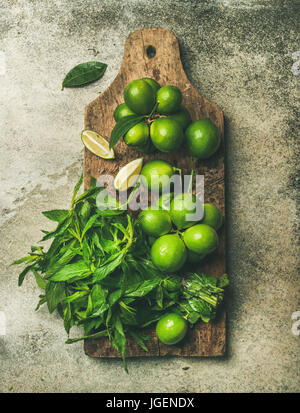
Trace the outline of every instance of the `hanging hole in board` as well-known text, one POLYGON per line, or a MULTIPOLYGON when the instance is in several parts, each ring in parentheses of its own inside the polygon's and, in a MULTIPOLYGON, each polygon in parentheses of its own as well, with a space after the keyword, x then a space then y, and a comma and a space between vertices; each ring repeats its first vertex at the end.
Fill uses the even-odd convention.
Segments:
POLYGON ((155 47, 154 47, 150 45, 150 46, 147 47, 146 52, 146 53, 148 57, 149 58, 151 59, 155 57, 156 53, 156 51, 155 47))

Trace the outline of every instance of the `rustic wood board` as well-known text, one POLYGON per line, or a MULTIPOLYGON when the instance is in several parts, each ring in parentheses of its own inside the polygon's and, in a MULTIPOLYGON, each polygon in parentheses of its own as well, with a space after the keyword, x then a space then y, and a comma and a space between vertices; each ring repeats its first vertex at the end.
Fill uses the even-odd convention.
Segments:
MULTIPOLYGON (((154 159, 163 159, 182 169, 183 174, 188 174, 193 168, 196 173, 205 177, 205 202, 211 202, 218 206, 225 217, 224 151, 224 127, 223 114, 220 108, 200 95, 187 78, 182 66, 178 42, 174 34, 169 30, 158 28, 138 30, 131 34, 126 41, 123 59, 119 73, 108 89, 85 108, 85 128, 94 130, 109 138, 114 125, 113 112, 116 106, 123 102, 123 90, 127 83, 135 78, 150 77, 158 81, 161 86, 171 84, 179 87, 183 95, 183 104, 188 108, 193 120, 209 117, 220 129, 222 136, 222 144, 217 153, 210 160, 194 162, 183 150, 170 154, 157 153, 143 156, 145 162, 154 159), (148 54, 155 49, 155 56, 148 54)), ((178 356, 221 356, 225 354, 226 334, 225 324, 226 320, 225 310, 222 310, 217 319, 209 323, 198 322, 194 329, 190 330, 185 340, 175 346, 167 346, 158 342, 153 329, 147 332, 154 338, 153 343, 148 342, 149 352, 142 350, 129 336, 126 351, 127 357, 153 356, 173 355, 178 356)), ((103 174, 110 174, 115 176, 120 167, 142 155, 126 145, 122 140, 115 147, 116 158, 112 160, 104 160, 97 157, 85 149, 84 166, 84 185, 88 188, 91 175, 96 178, 103 174)), ((225 245, 225 224, 219 232, 220 242, 218 250, 212 254, 201 267, 204 272, 219 277, 224 273, 226 268, 225 245)), ((86 340, 84 344, 85 354, 94 357, 120 357, 119 353, 111 346, 106 338, 86 340)))

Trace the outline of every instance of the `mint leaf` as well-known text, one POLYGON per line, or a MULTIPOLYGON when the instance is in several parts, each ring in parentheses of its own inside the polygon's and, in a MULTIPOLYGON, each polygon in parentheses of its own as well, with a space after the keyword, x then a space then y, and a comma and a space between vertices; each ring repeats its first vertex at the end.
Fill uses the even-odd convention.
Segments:
POLYGON ((46 288, 46 296, 48 309, 51 314, 57 307, 60 302, 64 299, 65 295, 65 287, 64 283, 60 283, 48 282, 46 288))
POLYGON ((51 211, 46 211, 42 212, 42 214, 52 221, 60 222, 67 218, 69 211, 65 210, 49 210, 51 211))
POLYGON ((75 280, 83 278, 85 278, 91 274, 90 268, 86 265, 86 264, 83 260, 75 263, 66 265, 63 267, 57 272, 49 278, 51 281, 60 282, 64 281, 75 280))
POLYGON ((111 260, 105 264, 101 266, 94 271, 93 278, 93 282, 98 282, 102 280, 109 274, 115 270, 122 262, 124 255, 123 251, 122 251, 112 256, 111 260))

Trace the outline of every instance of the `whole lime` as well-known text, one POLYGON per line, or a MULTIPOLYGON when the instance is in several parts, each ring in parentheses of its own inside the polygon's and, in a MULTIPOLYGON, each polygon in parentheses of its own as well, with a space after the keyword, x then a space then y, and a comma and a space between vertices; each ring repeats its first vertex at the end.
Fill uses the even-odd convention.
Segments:
POLYGON ((176 344, 182 340, 185 336, 187 332, 188 327, 187 322, 184 318, 179 315, 175 313, 168 313, 161 317, 157 324, 156 329, 156 333, 159 340, 163 343, 167 345, 172 345, 176 344))
POLYGON ((188 249, 187 250, 187 254, 188 252, 187 259, 187 263, 192 264, 196 264, 200 263, 204 259, 206 255, 202 254, 198 254, 188 249))
POLYGON ((135 115, 135 114, 125 103, 121 103, 123 104, 118 105, 115 110, 113 115, 116 122, 117 122, 123 118, 131 115, 135 115))
POLYGON ((173 198, 174 198, 174 194, 172 193, 164 193, 159 197, 157 201, 156 206, 161 209, 168 210, 169 212, 170 208, 170 204, 173 198))
POLYGON ((169 115, 169 118, 176 120, 182 127, 184 131, 187 127, 188 127, 191 122, 191 118, 190 114, 187 109, 183 106, 181 106, 180 110, 177 112, 173 114, 169 115))
POLYGON ((157 92, 157 103, 158 101, 157 111, 161 114, 171 114, 175 112, 179 111, 182 100, 182 95, 180 91, 177 87, 170 85, 166 86, 164 86, 160 88, 157 92))
POLYGON ((185 243, 188 249, 198 254, 203 254, 205 255, 210 253, 215 250, 218 246, 219 242, 218 236, 216 232, 213 228, 208 225, 202 224, 197 224, 185 230, 183 237, 185 243))
POLYGON ((215 206, 215 205, 207 203, 205 203, 204 206, 204 217, 202 221, 201 220, 201 224, 205 224, 210 226, 214 228, 216 231, 221 227, 222 223, 222 215, 220 209, 215 206))
POLYGON ((168 234, 162 236, 156 240, 152 246, 151 251, 151 258, 153 263, 156 267, 162 271, 169 272, 174 272, 179 270, 184 264, 186 260, 187 256, 187 252, 184 243, 178 235, 172 234, 168 234))
POLYGON ((163 191, 170 190, 170 179, 174 174, 174 169, 171 164, 166 161, 160 160, 152 160, 145 164, 141 172, 141 181, 144 186, 149 190, 154 191, 163 191))
POLYGON ((128 131, 125 135, 124 138, 125 143, 130 146, 134 146, 141 147, 141 148, 146 147, 150 140, 149 133, 149 128, 147 123, 143 121, 137 124, 130 129, 128 131))
POLYGON ((149 114, 152 110, 155 104, 156 100, 156 95, 153 89, 149 83, 142 79, 137 79, 139 80, 134 80, 129 83, 125 88, 124 93, 124 99, 127 106, 135 113, 139 115, 144 115, 149 114))
POLYGON ((212 156, 216 152, 220 145, 221 140, 220 133, 217 127, 210 119, 207 118, 196 121, 189 125, 185 132, 186 142, 186 146, 188 151, 190 155, 199 159, 206 159, 212 156))
POLYGON ((149 83, 153 90, 154 90, 155 94, 157 93, 158 89, 160 89, 160 86, 158 82, 151 78, 144 78, 141 80, 147 81, 145 82, 149 83))
POLYGON ((154 146, 162 152, 170 152, 175 150, 179 148, 183 141, 184 137, 183 130, 180 124, 176 120, 168 118, 160 118, 153 121, 150 127, 150 136, 154 146))
POLYGON ((201 220, 203 216, 203 208, 202 204, 199 200, 194 194, 188 193, 183 193, 175 196, 170 205, 170 215, 173 222, 178 229, 184 229, 189 227, 193 225, 197 222, 201 220))
POLYGON ((159 237, 166 234, 171 231, 172 225, 171 220, 168 211, 162 210, 153 209, 149 207, 140 212, 138 218, 138 222, 139 222, 144 233, 150 236, 159 237))

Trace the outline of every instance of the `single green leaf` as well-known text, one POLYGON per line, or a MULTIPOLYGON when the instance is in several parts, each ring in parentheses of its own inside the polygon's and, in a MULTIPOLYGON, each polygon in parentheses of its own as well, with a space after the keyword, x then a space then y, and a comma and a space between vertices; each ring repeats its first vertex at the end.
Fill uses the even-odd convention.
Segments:
POLYGON ((39 297, 40 299, 38 303, 36 308, 35 309, 36 312, 40 307, 40 306, 46 302, 47 300, 46 295, 40 295, 39 297))
POLYGON ((98 305, 95 309, 91 315, 91 317, 98 317, 104 314, 105 311, 109 309, 109 304, 105 303, 101 303, 103 304, 98 305))
POLYGON ((104 303, 105 303, 108 292, 108 290, 104 288, 99 284, 95 284, 92 289, 91 292, 92 299, 94 307, 95 308, 104 303))
POLYGON ((148 349, 144 342, 145 338, 146 337, 147 337, 146 339, 151 340, 151 338, 142 334, 138 331, 134 331, 130 330, 129 333, 134 339, 139 346, 145 351, 148 352, 148 349))
POLYGON ((47 233, 42 239, 41 241, 45 241, 54 237, 61 236, 59 235, 63 234, 70 225, 71 223, 71 218, 69 215, 67 218, 60 222, 55 230, 47 233))
POLYGON ((161 285, 160 284, 157 288, 156 293, 156 300, 158 307, 162 309, 163 307, 163 289, 161 285))
POLYGON ((86 317, 88 317, 88 316, 93 310, 93 303, 91 294, 89 294, 88 299, 87 307, 85 313, 86 313, 86 317))
POLYGON ((83 291, 77 291, 73 294, 69 296, 65 297, 63 301, 66 303, 70 303, 88 294, 90 292, 87 290, 83 291))
POLYGON ((149 279, 151 280, 146 280, 141 283, 140 283, 135 286, 131 286, 131 288, 127 290, 126 290, 124 295, 127 297, 142 297, 146 295, 151 291, 159 284, 160 280, 158 279, 149 279))
POLYGON ((25 257, 24 257, 17 260, 12 263, 11 265, 17 265, 22 263, 25 262, 29 263, 34 261, 38 258, 37 257, 36 255, 30 255, 25 257))
POLYGON ((48 211, 43 211, 42 214, 52 221, 60 222, 67 218, 69 211, 65 210, 52 210, 48 211))
POLYGON ((90 248, 86 239, 84 239, 83 242, 82 250, 83 258, 86 264, 89 266, 91 261, 91 253, 90 248))
POLYGON ((93 330, 97 330, 103 323, 104 321, 103 317, 96 317, 98 318, 86 319, 83 322, 84 330, 84 334, 87 335, 93 330))
POLYGON ((92 188, 87 190, 82 194, 77 197, 74 202, 76 204, 85 200, 92 198, 92 199, 96 199, 97 194, 104 190, 104 188, 99 186, 99 187, 92 188))
POLYGON ((18 282, 18 286, 21 286, 24 280, 24 279, 28 272, 34 268, 35 264, 31 264, 33 265, 30 265, 26 267, 25 268, 19 275, 18 282))
POLYGON ((91 273, 90 269, 83 260, 70 264, 68 264, 63 267, 49 278, 52 281, 59 282, 78 279, 84 278, 90 275, 91 273))
POLYGON ((69 333, 73 323, 72 316, 72 312, 70 303, 67 303, 65 307, 64 308, 63 315, 64 323, 64 327, 67 333, 68 335, 69 333))
POLYGON ((103 76, 107 68, 107 64, 95 61, 92 61, 79 64, 69 71, 65 77, 62 84, 62 89, 65 87, 75 87, 84 85, 90 83, 99 79, 103 76))
POLYGON ((114 291, 109 295, 108 301, 111 308, 117 301, 118 301, 122 294, 122 293, 121 289, 118 289, 114 291))
POLYGON ((92 237, 92 241, 93 245, 95 245, 97 249, 99 249, 102 255, 103 253, 104 255, 104 251, 102 246, 100 242, 99 236, 98 236, 97 232, 93 232, 92 237))
POLYGON ((91 213, 91 206, 89 202, 84 202, 80 204, 77 204, 81 206, 79 213, 79 216, 80 220, 84 226, 87 222, 91 213))
POLYGON ((51 314, 57 307, 60 302, 64 299, 65 295, 65 287, 64 283, 60 283, 48 282, 46 288, 46 296, 48 309, 51 314))
POLYGON ((41 254, 43 254, 43 248, 45 247, 41 246, 31 246, 31 252, 35 252, 37 251, 41 254))
POLYGON ((56 273, 62 268, 66 265, 75 257, 80 253, 80 248, 74 248, 77 243, 76 239, 68 245, 68 249, 63 253, 60 250, 61 255, 60 258, 54 257, 49 264, 49 265, 45 273, 47 278, 56 273))
POLYGON ((111 149, 128 131, 130 129, 138 123, 142 121, 144 117, 145 116, 131 115, 123 118, 118 122, 117 123, 112 131, 109 143, 109 148, 111 149))
POLYGON ((37 285, 42 289, 45 290, 46 288, 47 283, 38 273, 35 269, 32 269, 32 271, 35 277, 37 285))
POLYGON ((69 344, 80 341, 80 340, 91 339, 103 337, 108 335, 108 334, 107 330, 102 330, 102 331, 89 335, 80 337, 78 338, 69 339, 64 343, 69 344))
POLYGON ((72 200, 71 202, 72 206, 73 206, 76 196, 83 182, 83 174, 81 174, 81 175, 78 182, 76 184, 73 191, 72 200))
POLYGON ((96 213, 100 216, 108 217, 112 216, 111 217, 124 214, 124 210, 116 210, 110 209, 106 209, 104 210, 96 210, 96 213))
POLYGON ((119 317, 116 317, 114 324, 114 338, 112 341, 113 346, 120 352, 123 361, 123 365, 126 372, 128 373, 127 365, 125 357, 126 341, 126 339, 122 323, 119 317))
POLYGON ((182 285, 182 280, 180 276, 175 275, 171 275, 167 277, 166 277, 163 282, 163 287, 167 289, 170 292, 177 291, 181 289, 182 285))
POLYGON ((86 232, 94 225, 95 221, 99 218, 98 215, 94 215, 90 217, 90 218, 86 224, 82 232, 81 237, 82 238, 83 238, 86 232))
POLYGON ((122 262, 124 255, 123 251, 122 251, 120 252, 119 252, 113 256, 111 256, 111 259, 105 264, 99 267, 94 271, 93 278, 93 282, 98 282, 103 279, 109 274, 115 270, 122 262))

